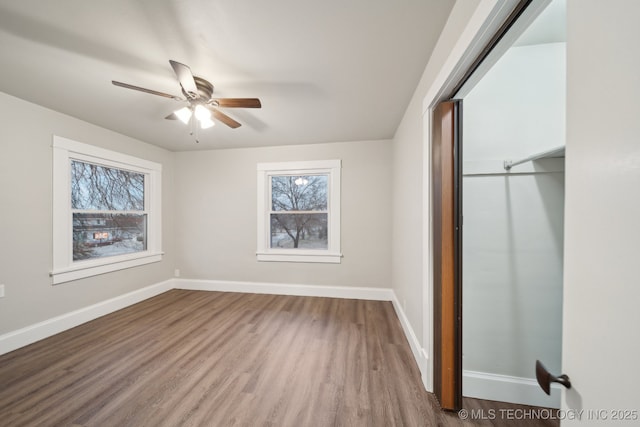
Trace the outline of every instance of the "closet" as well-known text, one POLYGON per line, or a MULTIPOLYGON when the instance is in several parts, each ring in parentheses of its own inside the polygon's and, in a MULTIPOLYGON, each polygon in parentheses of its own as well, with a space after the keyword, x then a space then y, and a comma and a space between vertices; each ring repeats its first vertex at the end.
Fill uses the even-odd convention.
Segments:
POLYGON ((535 382, 535 361, 540 359, 551 372, 561 373, 564 198, 565 85, 565 41, 526 38, 526 32, 498 61, 464 97, 463 102, 463 250, 462 254, 463 334, 463 396, 559 408, 559 389, 553 389, 550 397, 544 394, 535 382))

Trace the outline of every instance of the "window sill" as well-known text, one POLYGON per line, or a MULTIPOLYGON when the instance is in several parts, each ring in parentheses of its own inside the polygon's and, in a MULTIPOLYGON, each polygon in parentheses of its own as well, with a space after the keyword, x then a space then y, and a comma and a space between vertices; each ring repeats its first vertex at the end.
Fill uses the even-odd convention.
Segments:
POLYGON ((338 253, 330 253, 326 252, 318 253, 289 253, 257 252, 257 260, 261 262, 288 262, 311 263, 341 263, 342 254, 338 253))
POLYGON ((124 269, 161 261, 163 253, 149 253, 139 254, 135 256, 115 257, 99 260, 99 262, 91 261, 80 262, 72 266, 52 271, 50 275, 52 278, 52 284, 54 285, 80 279, 102 274, 124 269))

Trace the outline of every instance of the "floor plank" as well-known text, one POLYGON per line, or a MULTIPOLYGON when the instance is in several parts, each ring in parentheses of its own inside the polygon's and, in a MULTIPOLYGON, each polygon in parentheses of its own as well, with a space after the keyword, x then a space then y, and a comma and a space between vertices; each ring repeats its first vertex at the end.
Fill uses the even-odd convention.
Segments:
MULTIPOLYGON (((0 357, 0 426, 352 426, 482 426, 486 425, 557 426, 558 422, 532 420, 528 423, 499 419, 500 412, 492 419, 461 419, 458 414, 441 412, 435 398, 422 387, 419 371, 390 302, 176 290, 172 291, 95 320, 0 357)), ((522 408, 527 407, 465 398, 465 407, 476 414, 491 414, 490 410, 522 408)))

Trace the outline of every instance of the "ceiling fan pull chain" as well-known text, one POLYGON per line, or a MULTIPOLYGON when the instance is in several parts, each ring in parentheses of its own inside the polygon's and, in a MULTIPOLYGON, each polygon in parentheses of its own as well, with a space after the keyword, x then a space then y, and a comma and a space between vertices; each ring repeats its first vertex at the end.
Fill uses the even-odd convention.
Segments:
POLYGON ((193 136, 194 134, 195 142, 198 143, 199 143, 199 139, 198 130, 199 126, 197 125, 197 121, 194 114, 191 118, 192 134, 193 136))

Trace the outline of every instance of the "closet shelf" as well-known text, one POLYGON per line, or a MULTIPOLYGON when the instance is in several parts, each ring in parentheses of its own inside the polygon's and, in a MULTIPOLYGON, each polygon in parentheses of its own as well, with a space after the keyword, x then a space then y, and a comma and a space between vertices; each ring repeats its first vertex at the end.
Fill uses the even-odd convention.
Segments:
POLYGON ((532 155, 522 159, 514 161, 510 160, 505 160, 503 164, 505 170, 509 171, 512 167, 520 164, 545 158, 561 158, 565 156, 565 146, 561 146, 555 148, 538 153, 532 155))

